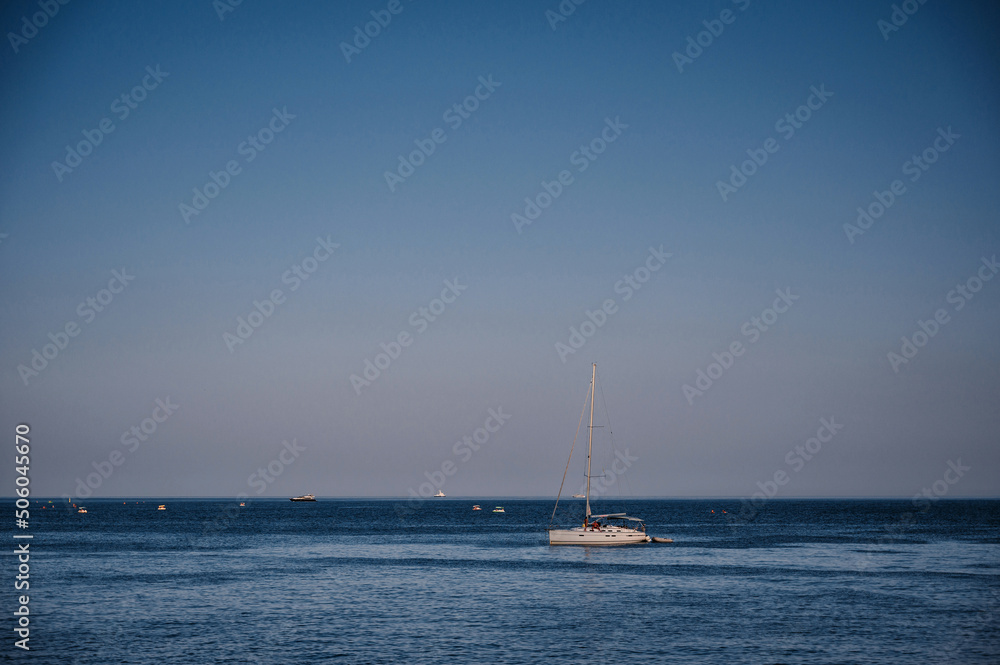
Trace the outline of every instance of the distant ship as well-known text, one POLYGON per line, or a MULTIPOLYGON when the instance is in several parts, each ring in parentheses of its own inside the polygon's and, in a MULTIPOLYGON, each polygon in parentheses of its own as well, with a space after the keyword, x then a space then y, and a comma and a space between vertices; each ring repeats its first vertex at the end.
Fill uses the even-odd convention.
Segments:
POLYGON ((166 510, 166 508, 165 504, 161 504, 160 506, 159 504, 157 510, 166 510))
POLYGON ((441 498, 446 497, 445 492, 444 494, 442 490, 438 490, 437 494, 432 495, 436 498, 441 498))
POLYGON ((307 494, 302 496, 289 498, 292 502, 315 502, 316 500, 314 494, 307 494))
POLYGON ((80 513, 86 513, 88 512, 86 508, 82 507, 80 507, 77 512, 80 513))
POLYGON ((472 510, 475 511, 480 511, 481 509, 481 507, 477 504, 478 505, 473 505, 472 510))
POLYGON ((505 511, 503 507, 502 506, 498 506, 491 512, 496 513, 505 513, 505 511))

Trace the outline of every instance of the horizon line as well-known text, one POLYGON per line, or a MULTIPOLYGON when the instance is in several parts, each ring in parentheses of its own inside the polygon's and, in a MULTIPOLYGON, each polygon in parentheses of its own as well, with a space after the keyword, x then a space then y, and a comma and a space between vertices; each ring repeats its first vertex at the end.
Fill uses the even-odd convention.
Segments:
MULTIPOLYGON (((71 502, 75 500, 121 500, 168 499, 172 500, 193 499, 225 500, 240 501, 265 500, 286 501, 292 497, 276 496, 236 497, 225 495, 123 495, 119 496, 57 497, 45 497, 28 500, 34 502, 71 502)), ((381 501, 396 500, 411 501, 415 499, 422 501, 444 500, 556 500, 555 496, 539 495, 460 495, 440 497, 419 497, 392 495, 363 495, 351 496, 315 495, 317 499, 336 500, 377 500, 381 501)), ((686 496, 667 496, 646 495, 631 497, 591 497, 590 502, 603 501, 657 500, 705 500, 750 501, 753 497, 741 496, 704 495, 686 496)), ((831 495, 827 496, 798 496, 768 497, 764 501, 803 500, 912 500, 913 496, 879 495, 831 495)), ((967 495, 965 496, 936 497, 938 501, 959 500, 1000 500, 1000 495, 987 496, 967 495)), ((14 501, 24 497, 9 496, 0 499, 14 501)), ((582 500, 572 497, 559 497, 559 500, 582 500)))

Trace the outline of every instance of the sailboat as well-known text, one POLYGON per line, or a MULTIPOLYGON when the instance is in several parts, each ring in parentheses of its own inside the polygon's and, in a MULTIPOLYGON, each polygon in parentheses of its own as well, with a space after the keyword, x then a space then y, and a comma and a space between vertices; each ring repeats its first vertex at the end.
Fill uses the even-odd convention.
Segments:
MULTIPOLYGON (((592 514, 589 501, 591 472, 591 460, 593 444, 593 417, 596 382, 596 363, 594 363, 590 388, 590 417, 588 443, 585 502, 585 512, 582 526, 566 529, 552 528, 551 521, 548 531, 550 545, 611 545, 645 543, 651 542, 651 538, 646 534, 644 522, 638 518, 630 517, 625 513, 617 513, 597 515, 592 514)), ((558 507, 559 496, 553 511, 553 520, 558 507)))

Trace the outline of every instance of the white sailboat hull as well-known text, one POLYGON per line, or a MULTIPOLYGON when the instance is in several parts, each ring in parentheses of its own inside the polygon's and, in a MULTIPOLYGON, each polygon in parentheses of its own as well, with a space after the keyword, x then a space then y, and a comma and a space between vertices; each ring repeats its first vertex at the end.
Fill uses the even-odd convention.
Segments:
POLYGON ((571 529, 554 529, 549 531, 549 545, 614 545, 643 543, 650 542, 650 537, 644 532, 635 529, 611 527, 604 527, 599 530, 592 530, 588 528, 579 527, 571 529))

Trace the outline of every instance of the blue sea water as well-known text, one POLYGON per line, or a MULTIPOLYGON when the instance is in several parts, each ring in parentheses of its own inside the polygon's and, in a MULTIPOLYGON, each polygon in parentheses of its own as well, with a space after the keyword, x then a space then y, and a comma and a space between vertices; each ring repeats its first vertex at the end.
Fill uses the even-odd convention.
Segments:
MULTIPOLYGON (((200 499, 88 500, 88 514, 78 514, 63 502, 31 504, 30 653, 14 648, 12 612, 17 594, 8 586, 4 660, 51 664, 158 663, 601 663, 630 661, 666 663, 999 663, 1000 655, 1000 500, 942 500, 921 511, 905 500, 773 500, 751 519, 740 519, 736 500, 638 500, 595 502, 595 512, 624 510, 644 518, 652 535, 674 538, 674 543, 601 548, 548 547, 545 530, 553 507, 550 500, 447 499, 426 500, 413 512, 393 500, 247 501, 200 499), (499 503, 505 514, 490 512, 499 503)), ((559 508, 566 526, 582 507, 578 500, 559 508)), ((8 556, 7 577, 12 585, 17 564, 8 556)))

